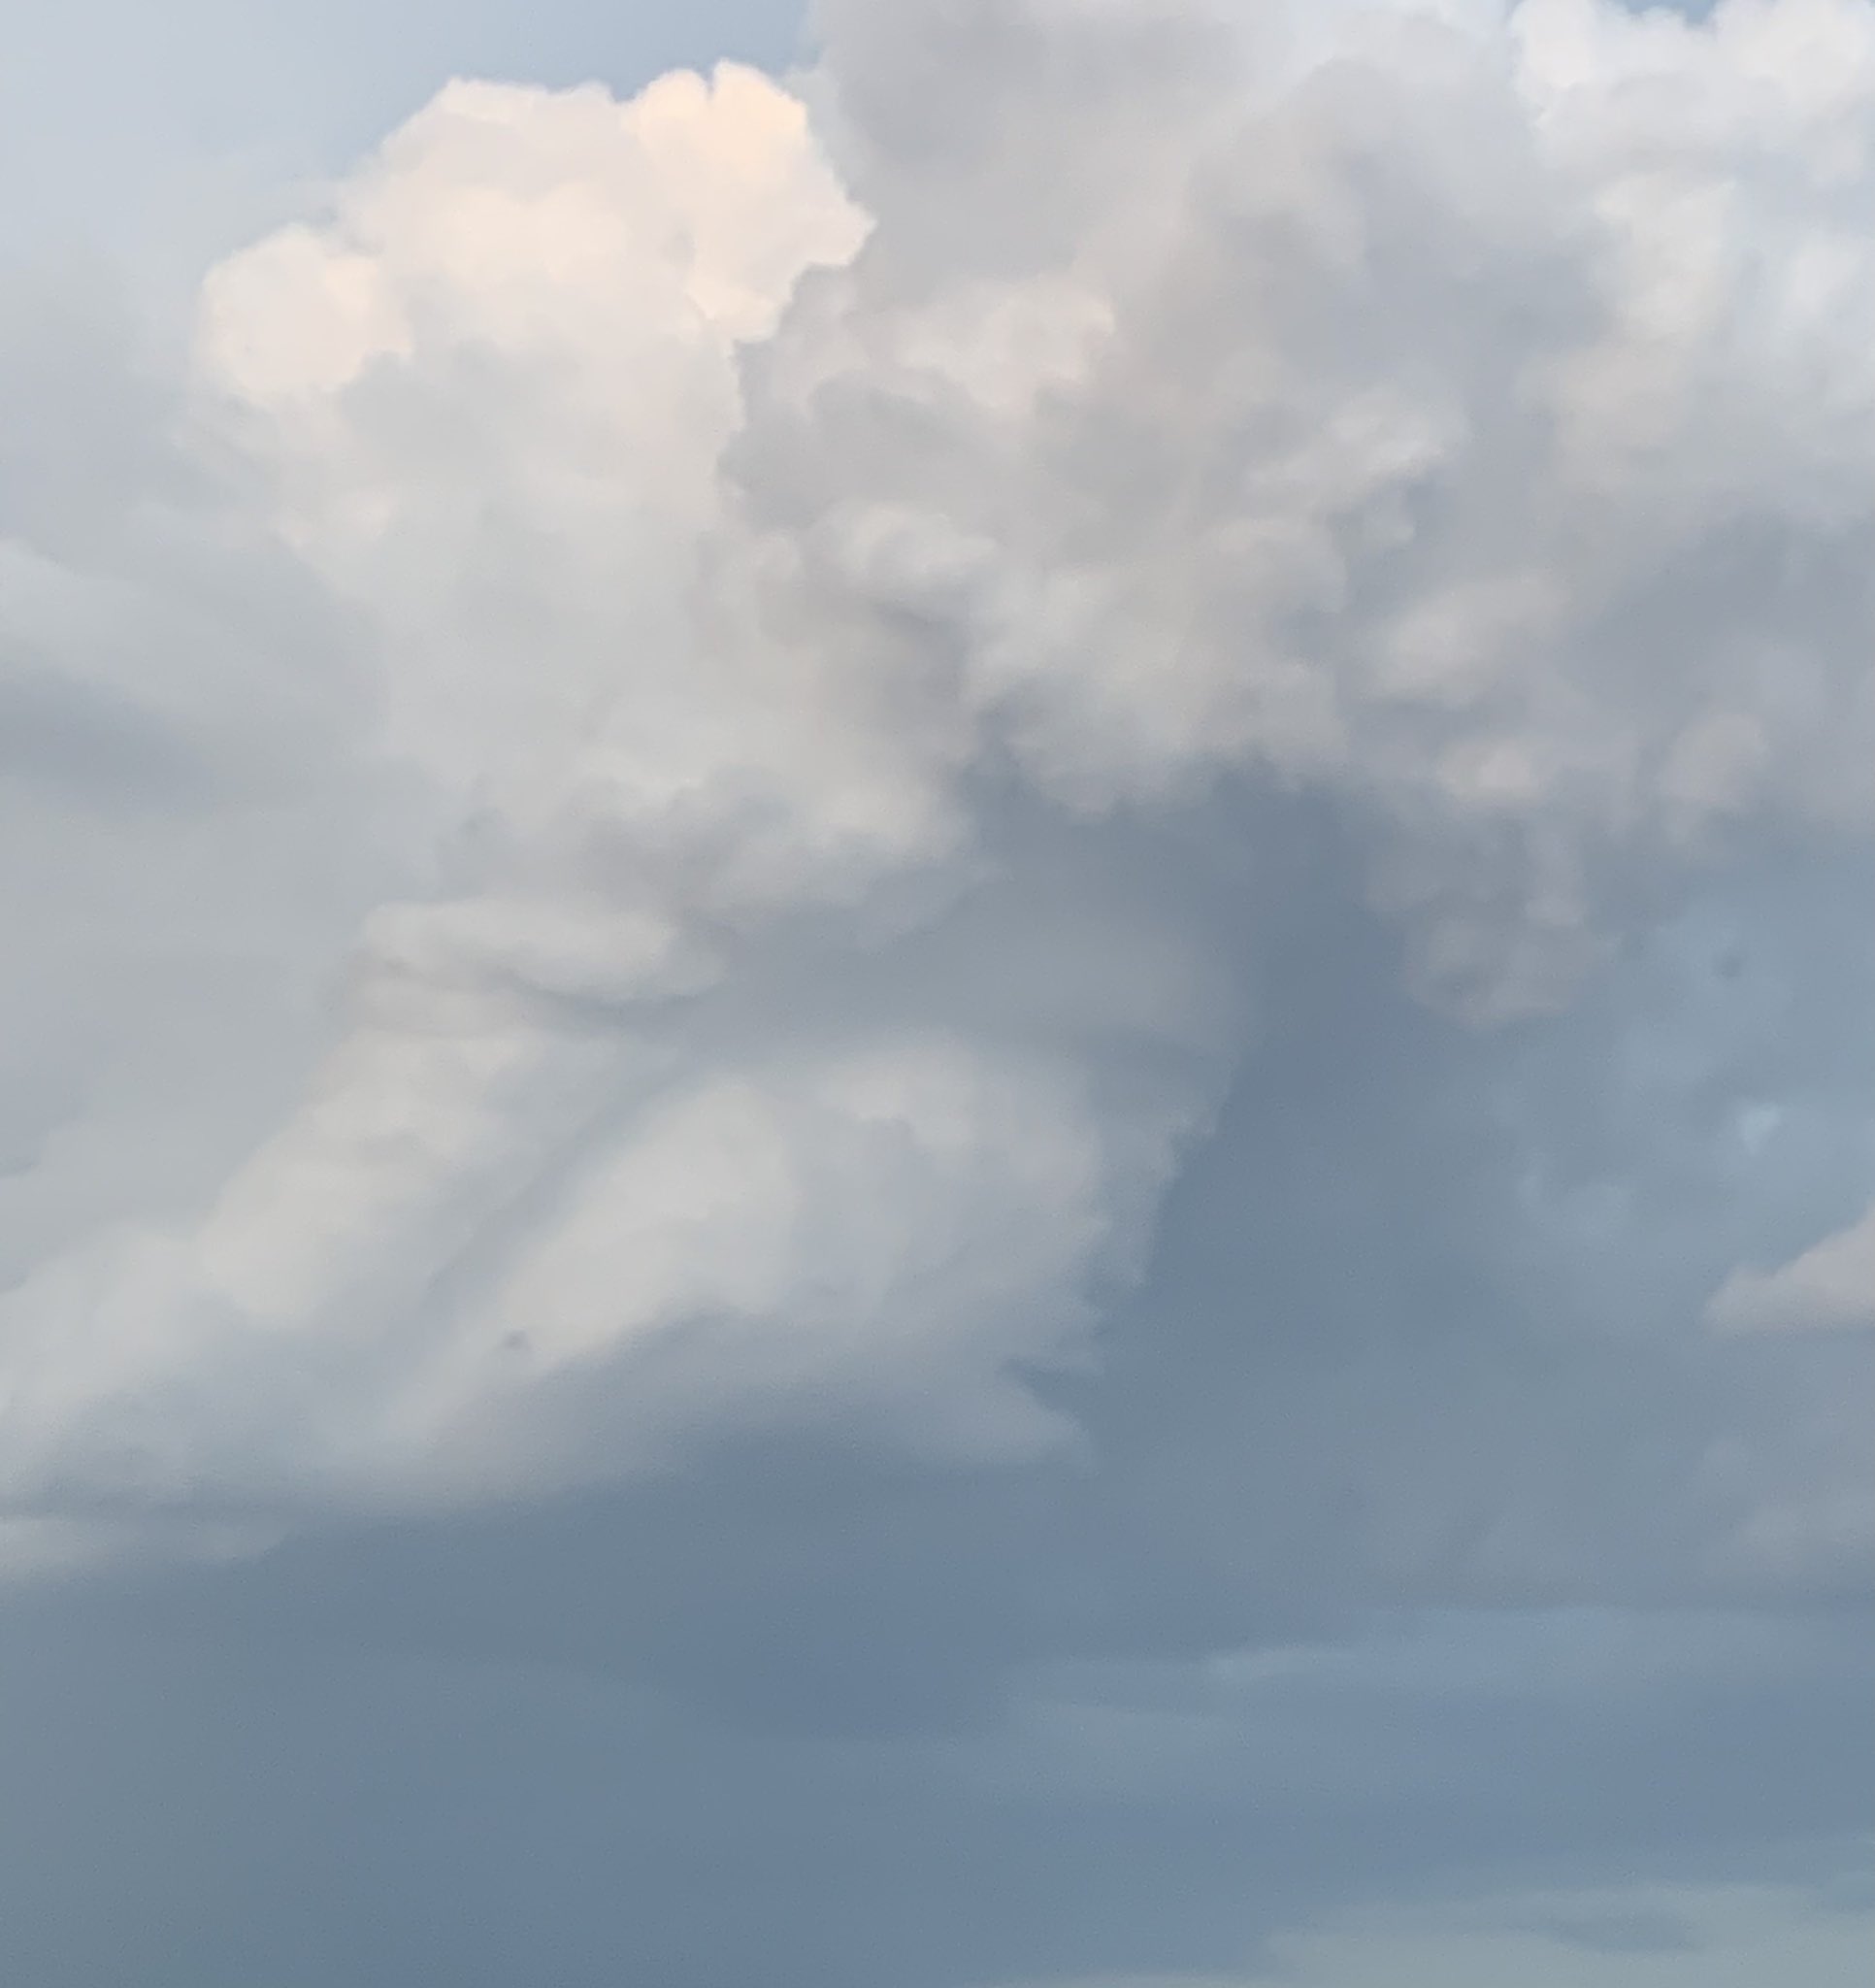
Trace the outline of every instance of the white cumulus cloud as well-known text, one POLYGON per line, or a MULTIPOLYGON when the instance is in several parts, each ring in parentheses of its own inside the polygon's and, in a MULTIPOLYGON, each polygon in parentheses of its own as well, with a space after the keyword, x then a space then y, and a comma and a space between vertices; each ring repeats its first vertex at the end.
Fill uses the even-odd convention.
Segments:
MULTIPOLYGON (((311 816, 345 840, 367 791, 396 794, 327 1044, 247 1150, 185 1196, 128 1197, 47 1248, 0 1302, 0 1502, 26 1520, 426 1507, 583 1484, 644 1466, 697 1422, 858 1406, 911 1441, 1001 1448, 1053 1429, 1018 1375, 1077 1351, 1113 1282, 1132 1275, 1179 1150, 1217 1106, 1254 1008, 1216 904, 1159 903, 1106 863, 1223 793, 1306 792, 1342 812, 1426 995, 1482 1025, 1561 1009, 1656 899, 1753 836, 1837 847, 1868 836, 1875 711, 1868 534, 1875 517, 1875 15, 1859 0, 1730 0, 1700 25, 1588 0, 1213 20, 1178 6, 908 5, 828 7, 822 66, 792 89, 739 67, 664 78, 637 97, 455 83, 332 190, 325 208, 219 264, 205 281, 184 448, 344 635, 307 674, 337 706, 311 816)), ((10 627, 67 614, 30 548, 0 569, 10 627)), ((222 679, 205 670, 148 690, 213 712, 222 679)), ((94 647, 65 629, 49 646, 70 679, 94 647)))

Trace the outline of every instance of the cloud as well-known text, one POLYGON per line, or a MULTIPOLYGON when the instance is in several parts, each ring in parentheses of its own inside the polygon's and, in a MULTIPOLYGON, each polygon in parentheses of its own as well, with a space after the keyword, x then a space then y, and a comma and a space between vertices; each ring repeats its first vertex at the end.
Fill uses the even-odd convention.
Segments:
MULTIPOLYGON (((965 1735, 879 1730, 818 1736, 711 1720, 669 1681, 341 1639, 276 1615, 248 1639, 108 1606, 75 1617, 14 1599, 0 1632, 10 1739, 9 1856, 0 1880, 17 1951, 67 1957, 102 1983, 148 1980, 153 1928, 176 1978, 396 1981, 419 1959, 472 1984, 503 1982, 549 1954, 562 1978, 582 1984, 658 1969, 724 1981, 1005 1982, 1179 1975, 1256 1981, 1278 1951, 1318 1955, 1326 1977, 1385 1979, 1389 1935, 1437 1981, 1439 1959, 1487 1971, 1504 1948, 1577 1980, 1595 1958, 1555 1940, 1558 1920, 1648 1907, 1683 1911, 1709 1943, 1697 1959, 1750 1981, 1788 1938, 1844 1978, 1840 1947, 1866 1943, 1865 1835, 1870 1726, 1861 1625, 1690 1614, 1436 1615, 1286 1644, 1262 1662, 1051 1666, 1019 1674, 1006 1714, 965 1735), (1798 1894, 1711 1909, 1741 1882, 1798 1894), (1832 1879, 1851 1910, 1832 1915, 1801 1893, 1832 1879)), ((644 1615, 633 1586, 682 1551, 668 1532, 660 1554, 585 1560, 590 1606, 644 1615)), ((859 1638, 824 1682, 830 1701, 874 1677, 859 1638)), ((695 1656, 754 1664, 758 1648, 717 1634, 695 1656)), ((461 1563, 465 1597, 487 1591, 487 1561, 461 1563)), ((513 1623, 535 1596, 524 1569, 505 1607, 513 1623)), ((357 1598, 366 1609, 397 1608, 395 1579, 357 1598)), ((923 1581, 935 1635, 956 1616, 923 1581)), ((810 1571, 839 1527, 829 1524, 797 1564, 810 1571)), ((777 1578, 777 1615, 807 1613, 777 1578)))
MULTIPOLYGON (((1457 1043, 1558 1031, 1614 998, 1646 1000, 1649 947, 1769 914, 1750 864, 1772 847, 1852 862, 1868 836, 1875 21, 1856 0, 1732 4, 1699 26, 1587 1, 1531 0, 1509 17, 1405 6, 1237 31, 1180 8, 829 7, 821 67, 794 90, 736 66, 609 94, 454 83, 278 232, 212 271, 161 462, 185 483, 99 550, 17 550, 5 570, 8 624, 35 649, 8 696, 58 746, 35 776, 180 813, 154 843, 172 897, 213 908, 198 952, 250 934, 317 849, 317 911, 273 948, 250 1019, 281 1011, 255 1088, 213 1030, 148 1029, 143 1124, 188 1116, 163 1084, 177 1041, 238 1095, 198 1165, 140 1173, 48 1232, 2 1304, 0 1498, 25 1519, 290 1526, 337 1514, 422 1512, 584 1488, 664 1463, 700 1431, 839 1417, 965 1458, 1073 1441, 1057 1401, 1146 1262, 1161 1201, 1251 1064, 1271 952, 1294 931, 1263 840, 1326 817, 1457 1043), (355 934, 324 1029, 283 987, 355 934), (115 630, 160 629, 161 667, 127 673, 115 630), (220 798, 217 781, 265 781, 275 800, 220 798)), ((1730 1369, 1701 1370, 1708 1449, 1635 1466, 1677 1474, 1658 1559, 1706 1561, 1699 1577, 1839 1567, 1865 1535, 1865 1505, 1835 1429, 1811 1474, 1767 1465, 1730 1369)), ((1594 1553, 1561 1536, 1547 1479, 1477 1526, 1454 1573, 1453 1505, 1436 1481, 1382 1517, 1374 1561, 1451 1576, 1567 1580, 1594 1553)), ((1575 1234, 1671 1180, 1684 1155, 1626 1126, 1640 1160, 1600 1169, 1600 1210, 1559 1184, 1567 1103, 1507 1077, 1521 1220, 1575 1234)), ((1572 1025, 1625 1058, 1631 1093, 1663 1051, 1642 1010, 1572 1025)), ((1384 1358, 1322 1382, 1323 1427, 1359 1425, 1384 1358)), ((1725 1269, 1689 1246, 1660 1310, 1691 1324, 1725 1269)))
POLYGON ((1791 1262, 1771 1272, 1736 1271, 1714 1297, 1708 1311, 1714 1323, 1728 1332, 1778 1331, 1875 1324, 1875 1209, 1852 1225, 1826 1238, 1791 1262))

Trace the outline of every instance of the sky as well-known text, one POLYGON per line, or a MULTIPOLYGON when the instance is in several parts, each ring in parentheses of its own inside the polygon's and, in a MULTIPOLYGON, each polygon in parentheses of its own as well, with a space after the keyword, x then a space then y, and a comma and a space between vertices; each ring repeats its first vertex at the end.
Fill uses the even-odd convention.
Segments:
POLYGON ((640 6, 85 4, 36 14, 0 90, 0 1953, 11 1979, 99 1988, 1848 1988, 1874 1958, 1875 1135, 1875 8, 1866 0, 1730 0, 1690 13, 1596 0, 837 0, 640 6))

